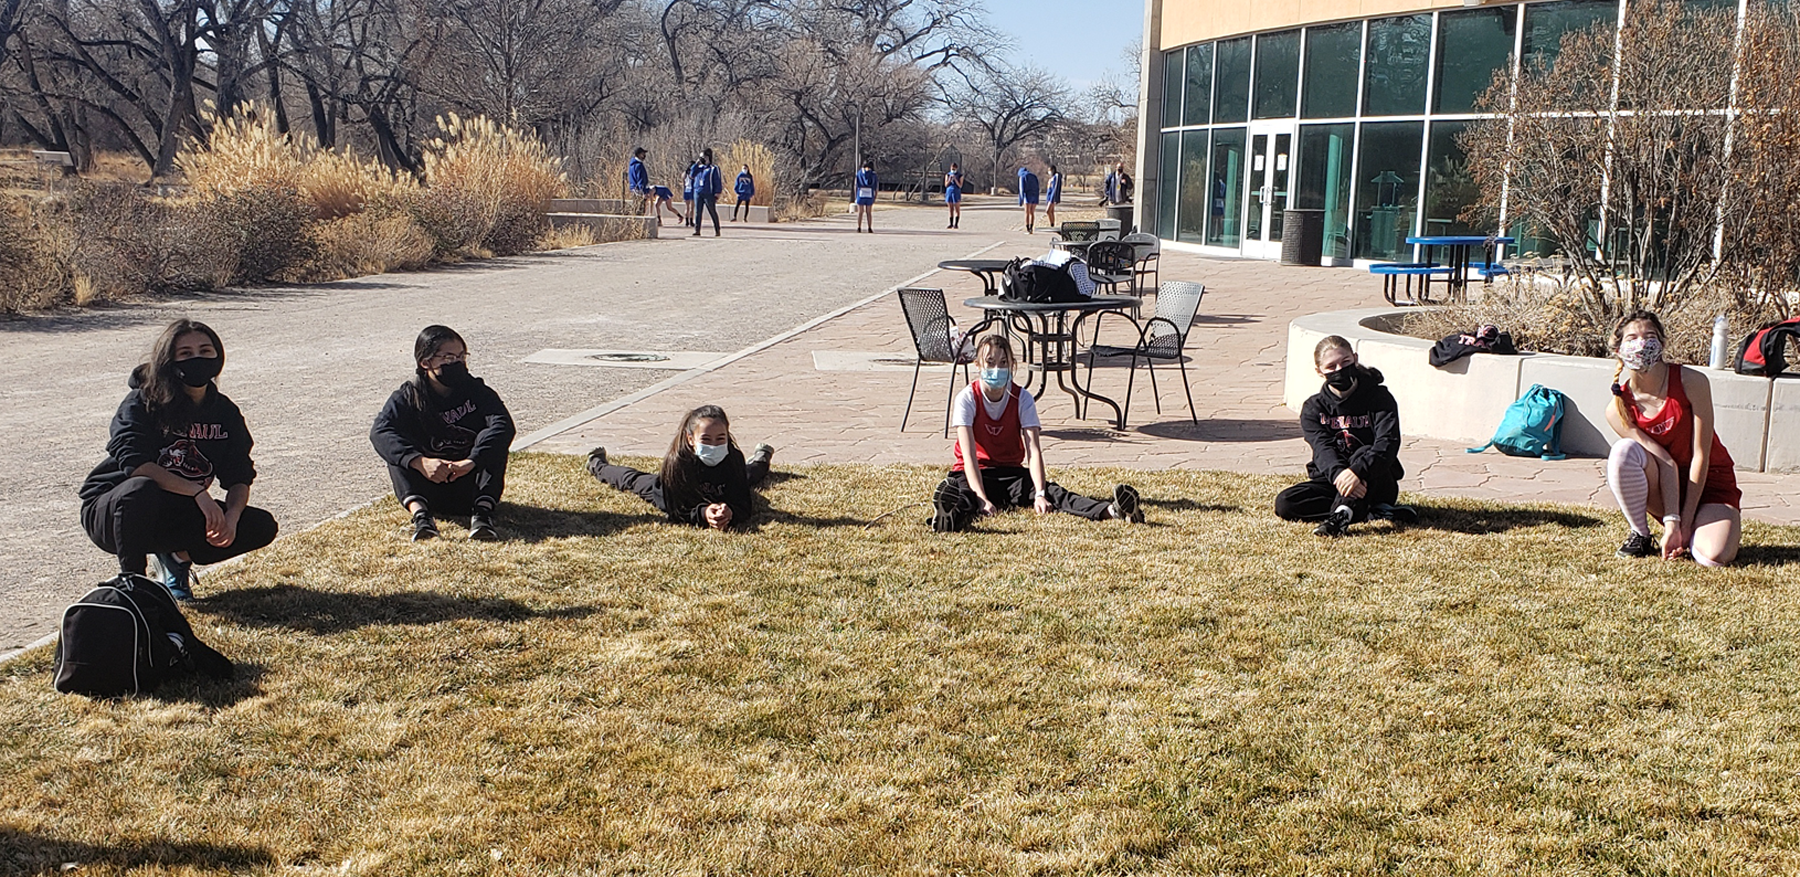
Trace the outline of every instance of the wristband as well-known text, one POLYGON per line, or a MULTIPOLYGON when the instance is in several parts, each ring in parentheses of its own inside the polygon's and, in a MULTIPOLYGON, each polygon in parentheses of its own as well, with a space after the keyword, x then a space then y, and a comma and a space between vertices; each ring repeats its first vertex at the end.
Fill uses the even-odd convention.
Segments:
POLYGON ((1679 522, 1682 517, 1678 514, 1670 514, 1663 516, 1662 520, 1665 524, 1672 521, 1679 522))

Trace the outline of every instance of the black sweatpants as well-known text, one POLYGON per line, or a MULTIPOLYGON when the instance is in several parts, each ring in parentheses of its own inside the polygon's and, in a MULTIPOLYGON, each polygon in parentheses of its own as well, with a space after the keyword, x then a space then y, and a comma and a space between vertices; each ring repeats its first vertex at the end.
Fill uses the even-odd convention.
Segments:
POLYGON ((505 466, 503 462, 497 469, 476 468, 460 478, 443 483, 433 482, 414 468, 389 465, 388 469, 396 496, 404 507, 415 501, 422 501, 432 515, 467 516, 479 511, 492 512, 500 500, 504 488, 505 466))
MULTIPOLYGON (((589 470, 598 480, 618 490, 632 492, 657 509, 672 518, 678 517, 678 513, 670 510, 663 493, 660 473, 648 473, 628 467, 608 464, 589 470)), ((770 459, 748 459, 745 464, 746 481, 749 487, 756 488, 770 473, 770 459)))
POLYGON ((97 547, 118 557, 121 571, 142 574, 146 571, 148 554, 186 552, 193 562, 207 566, 269 545, 278 533, 278 523, 266 510, 247 506, 241 514, 233 544, 220 548, 207 542, 205 516, 193 497, 165 491, 150 477, 138 476, 129 478, 110 491, 83 504, 81 512, 83 527, 97 547))
POLYGON ((1353 510, 1353 523, 1367 520, 1369 509, 1375 505, 1386 504, 1391 505, 1397 503, 1399 488, 1397 481, 1368 481, 1364 496, 1359 499, 1352 499, 1339 494, 1333 482, 1323 479, 1314 479, 1290 487, 1280 492, 1275 499, 1275 510, 1278 517, 1292 521, 1321 521, 1340 505, 1347 505, 1353 510))
POLYGON ((720 231, 720 219, 716 208, 717 196, 713 195, 702 196, 697 195, 694 202, 693 213, 691 218, 695 236, 699 234, 702 228, 702 221, 701 212, 703 207, 710 214, 716 236, 720 231))
POLYGON ((731 218, 734 222, 738 219, 740 208, 742 211, 744 220, 748 221, 750 215, 749 211, 750 203, 748 200, 740 198, 734 203, 731 218))
MULTIPOLYGON (((1029 470, 1025 467, 1009 466, 980 469, 985 492, 998 511, 1015 508, 1032 508, 1034 504, 1034 488, 1029 470)), ((950 472, 935 490, 934 503, 938 497, 946 498, 955 511, 954 530, 962 530, 981 515, 980 500, 970 485, 965 472, 960 467, 950 472)), ((1046 482, 1045 495, 1055 510, 1094 520, 1109 518, 1111 499, 1095 499, 1073 493, 1052 482, 1046 482)))

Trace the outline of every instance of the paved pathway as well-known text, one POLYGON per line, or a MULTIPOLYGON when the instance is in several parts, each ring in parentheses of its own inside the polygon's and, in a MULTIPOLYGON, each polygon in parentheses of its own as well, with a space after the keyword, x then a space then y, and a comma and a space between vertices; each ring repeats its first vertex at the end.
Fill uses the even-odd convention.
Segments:
MULTIPOLYGON (((708 401, 726 406, 740 439, 779 445, 778 465, 827 462, 948 462, 950 443, 940 436, 947 373, 927 371, 905 433, 899 430, 911 365, 856 371, 819 369, 815 353, 884 354, 910 361, 911 346, 896 298, 879 293, 931 270, 935 263, 999 245, 990 255, 1028 254, 1049 248, 1049 235, 1024 236, 1014 211, 974 203, 957 233, 943 230, 941 210, 879 208, 882 234, 857 235, 849 217, 753 229, 727 227, 727 237, 616 244, 409 275, 388 275, 314 287, 188 298, 66 317, 0 324, 0 378, 7 416, 0 424, 6 502, 0 505, 0 600, 20 611, 0 619, 0 654, 49 633, 63 605, 111 570, 80 531, 74 489, 103 451, 107 423, 123 391, 124 376, 168 318, 191 313, 223 334, 229 357, 222 385, 244 409, 257 439, 257 502, 272 509, 290 533, 386 492, 386 479, 365 439, 368 422, 389 391, 408 375, 411 338, 427 322, 446 322, 470 337, 475 371, 503 392, 533 449, 578 453, 600 443, 619 453, 659 454, 681 412, 708 401), (545 348, 749 352, 720 367, 679 372, 526 362, 545 348)), ((1287 323, 1304 312, 1376 305, 1379 290, 1364 273, 1164 254, 1163 279, 1198 280, 1209 287, 1189 351, 1199 425, 1188 422, 1178 379, 1163 383, 1161 416, 1141 386, 1125 434, 1074 417, 1069 398, 1053 393, 1043 405, 1050 464, 1209 469, 1298 475, 1306 456, 1294 414, 1280 405, 1287 323)), ((1605 495, 1596 460, 1549 463, 1488 454, 1466 455, 1458 444, 1414 439, 1405 448, 1409 490, 1492 499, 1597 502, 1605 495)), ((1749 516, 1800 524, 1800 477, 1741 473, 1749 516)), ((968 325, 980 315, 958 303, 981 292, 973 276, 938 272, 920 282, 945 288, 959 322, 968 325)), ((1123 389, 1123 370, 1102 370, 1101 389, 1123 389)))

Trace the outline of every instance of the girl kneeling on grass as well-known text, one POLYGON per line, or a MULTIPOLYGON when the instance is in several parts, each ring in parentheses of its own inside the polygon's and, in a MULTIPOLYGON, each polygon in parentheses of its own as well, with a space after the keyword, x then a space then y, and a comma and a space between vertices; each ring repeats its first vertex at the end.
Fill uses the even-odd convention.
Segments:
POLYGON ((1031 506, 1040 514, 1059 510, 1092 520, 1120 519, 1132 523, 1143 523, 1139 493, 1130 485, 1116 484, 1111 502, 1078 495, 1047 481, 1041 446, 1041 427, 1032 395, 1012 382, 1013 356, 1008 338, 990 334, 979 341, 974 359, 981 377, 957 394, 951 421, 957 430, 956 466, 935 489, 931 525, 938 532, 962 531, 978 516, 995 514, 1001 509, 1031 506))
POLYGON ((705 405, 686 413, 656 475, 609 463, 604 447, 595 447, 588 455, 587 469, 597 480, 613 488, 634 493, 666 515, 669 521, 720 530, 748 527, 753 512, 751 489, 767 478, 775 448, 760 443, 747 461, 730 434, 728 418, 719 406, 705 405))
POLYGON ((1286 520, 1320 522, 1315 531, 1316 536, 1343 536, 1352 523, 1374 517, 1400 524, 1417 522, 1417 512, 1410 507, 1396 504, 1403 468, 1397 456, 1402 441, 1396 402, 1376 369, 1360 366, 1348 340, 1334 334, 1320 341, 1315 350, 1315 369, 1325 380, 1323 388, 1304 403, 1300 420, 1303 436, 1314 452, 1307 466, 1309 481, 1285 489, 1275 498, 1275 514, 1286 520))
POLYGON ((438 537, 435 515, 469 516, 469 538, 480 542, 499 539, 493 516, 502 494, 509 449, 516 431, 508 410, 496 392, 467 371, 467 346, 459 334, 446 326, 432 325, 421 331, 414 344, 415 376, 394 392, 375 419, 369 438, 387 465, 397 499, 412 515, 414 542, 438 537))
POLYGON ((1733 460, 1714 431, 1714 416, 1709 383, 1703 372, 1668 363, 1662 358, 1664 331, 1658 318, 1646 310, 1627 315, 1614 329, 1613 346, 1622 364, 1612 389, 1617 399, 1607 410, 1607 421, 1621 438, 1612 445, 1607 464, 1608 483, 1626 517, 1631 533, 1616 554, 1630 558, 1661 555, 1666 561, 1687 553, 1704 567, 1728 564, 1737 556, 1741 536, 1740 491, 1736 484, 1733 460), (1660 548, 1650 535, 1645 516, 1661 517, 1665 530, 1660 548))
POLYGON ((193 599, 189 584, 192 563, 212 564, 268 545, 277 535, 278 525, 270 513, 247 504, 256 471, 250 455, 253 442, 240 410, 214 385, 225 359, 219 335, 203 323, 182 318, 169 325, 154 344, 149 360, 132 371, 129 391, 113 419, 106 457, 88 476, 80 490, 83 527, 97 546, 118 556, 122 572, 145 573, 148 554, 156 553, 165 585, 176 600, 193 599), (227 492, 222 506, 210 492, 215 482, 227 492))

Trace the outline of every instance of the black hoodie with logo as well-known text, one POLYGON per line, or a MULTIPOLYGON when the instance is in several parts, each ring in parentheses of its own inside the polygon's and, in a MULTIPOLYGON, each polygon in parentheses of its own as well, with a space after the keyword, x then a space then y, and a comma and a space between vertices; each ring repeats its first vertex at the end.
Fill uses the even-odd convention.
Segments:
POLYGON ((84 503, 99 498, 127 480, 139 466, 152 462, 200 486, 216 482, 225 489, 252 483, 257 473, 251 458, 252 438, 238 407, 209 382, 204 398, 194 407, 191 422, 184 434, 166 432, 152 414, 140 390, 135 372, 128 386, 132 388, 119 407, 112 422, 106 458, 87 476, 78 493, 84 503))
POLYGON ((1333 481, 1347 467, 1365 482, 1396 482, 1405 474, 1398 455, 1402 440, 1396 402, 1378 370, 1358 365, 1359 375, 1355 385, 1344 397, 1338 397, 1327 385, 1304 403, 1300 419, 1303 436, 1314 452, 1307 469, 1311 479, 1333 481))
POLYGON ((468 459, 484 470, 503 471, 515 430, 510 414, 500 397, 480 379, 472 377, 452 388, 447 396, 438 396, 429 388, 416 388, 411 380, 394 391, 376 418, 369 437, 380 458, 392 465, 408 469, 420 456, 453 461, 468 459), (423 398, 423 408, 414 401, 423 398))

